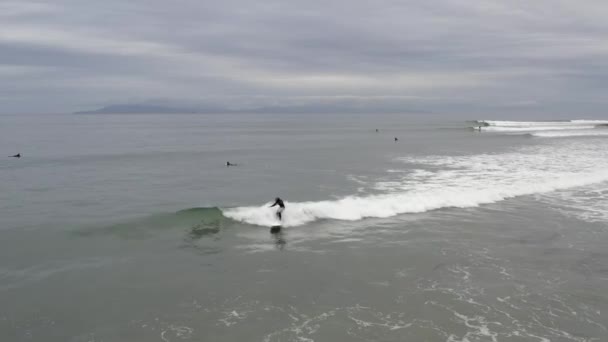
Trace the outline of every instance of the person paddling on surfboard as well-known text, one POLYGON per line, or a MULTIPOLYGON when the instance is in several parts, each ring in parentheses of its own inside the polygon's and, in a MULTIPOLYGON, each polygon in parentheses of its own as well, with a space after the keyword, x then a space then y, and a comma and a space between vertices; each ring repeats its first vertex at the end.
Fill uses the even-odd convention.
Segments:
POLYGON ((275 199, 275 203, 270 206, 270 207, 274 207, 278 205, 279 207, 276 212, 276 214, 280 221, 281 219, 282 221, 282 212, 284 211, 285 207, 283 200, 278 197, 275 199))

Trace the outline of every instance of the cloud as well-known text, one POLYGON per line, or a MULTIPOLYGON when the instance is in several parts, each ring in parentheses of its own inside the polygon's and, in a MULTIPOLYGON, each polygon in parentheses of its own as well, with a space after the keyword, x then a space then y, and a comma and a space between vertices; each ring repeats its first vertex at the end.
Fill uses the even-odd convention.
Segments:
POLYGON ((0 77, 21 77, 29 75, 34 75, 38 76, 47 72, 50 72, 55 69, 42 66, 35 66, 13 65, 0 65, 0 77))
POLYGON ((21 17, 31 15, 48 14, 53 12, 57 9, 51 4, 47 3, 36 2, 16 1, 7 1, 0 4, 0 18, 21 17))
POLYGON ((323 105, 357 97, 357 102, 379 105, 384 101, 423 105, 429 109, 445 110, 451 108, 528 108, 549 113, 569 103, 600 113, 606 105, 602 89, 608 77, 608 22, 608 2, 591 0, 583 4, 562 0, 513 1, 483 0, 376 1, 266 1, 260 3, 238 0, 218 2, 187 0, 176 2, 149 0, 91 2, 74 0, 34 1, 4 1, 0 7, 0 91, 3 95, 3 112, 70 111, 85 109, 105 104, 162 99, 192 103, 203 101, 226 106, 292 105, 323 105))

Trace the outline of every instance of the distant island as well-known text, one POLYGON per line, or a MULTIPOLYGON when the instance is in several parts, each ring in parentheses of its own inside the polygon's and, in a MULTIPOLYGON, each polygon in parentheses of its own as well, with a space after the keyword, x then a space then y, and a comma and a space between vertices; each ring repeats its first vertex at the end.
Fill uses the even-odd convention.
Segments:
POLYGON ((78 111, 73 114, 149 114, 164 113, 168 114, 187 113, 194 113, 198 112, 195 108, 185 108, 171 107, 156 105, 137 104, 135 105, 119 104, 117 105, 111 105, 100 108, 95 110, 87 111, 78 111))
POLYGON ((315 104, 291 106, 270 106, 239 109, 234 109, 210 106, 190 107, 169 106, 148 104, 117 104, 115 105, 109 105, 95 110, 74 112, 74 114, 188 114, 192 113, 203 114, 238 113, 289 113, 294 114, 317 113, 366 113, 373 112, 396 113, 430 113, 425 110, 409 108, 397 108, 393 106, 382 107, 374 106, 366 106, 342 104, 315 104))

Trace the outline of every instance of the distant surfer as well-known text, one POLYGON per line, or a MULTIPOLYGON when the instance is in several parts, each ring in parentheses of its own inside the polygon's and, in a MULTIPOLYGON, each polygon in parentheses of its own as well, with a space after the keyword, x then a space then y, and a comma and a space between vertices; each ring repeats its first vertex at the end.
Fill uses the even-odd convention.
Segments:
POLYGON ((228 161, 226 163, 227 168, 228 167, 233 166, 237 166, 237 164, 232 163, 228 161))
POLYGON ((9 157, 20 158, 21 158, 21 154, 20 153, 16 154, 9 157))
POLYGON ((375 129, 376 133, 380 132, 379 131, 379 129, 375 129))
POLYGON ((282 221, 282 213, 285 209, 285 206, 283 200, 278 197, 275 200, 274 204, 273 204, 269 207, 274 207, 278 205, 279 207, 276 212, 276 214, 280 221, 281 219, 282 221))
POLYGON ((396 138, 395 136, 394 141, 397 142, 398 140, 397 136, 396 138))

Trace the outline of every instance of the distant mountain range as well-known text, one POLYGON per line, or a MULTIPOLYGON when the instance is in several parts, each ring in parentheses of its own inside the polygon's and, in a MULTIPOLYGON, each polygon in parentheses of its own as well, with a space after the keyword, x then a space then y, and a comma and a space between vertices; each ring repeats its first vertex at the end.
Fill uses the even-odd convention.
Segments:
POLYGON ((171 107, 156 105, 137 104, 133 105, 121 104, 111 105, 100 108, 95 110, 87 111, 83 111, 75 112, 75 114, 142 114, 146 113, 150 114, 159 113, 173 114, 182 113, 191 113, 200 112, 196 109, 192 108, 185 108, 171 107))
POLYGON ((220 107, 207 106, 197 107, 187 107, 141 104, 117 104, 103 107, 95 110, 74 112, 77 114, 179 114, 198 113, 202 114, 209 113, 276 113, 368 113, 372 112, 411 113, 426 113, 429 111, 409 108, 396 108, 392 106, 382 108, 367 106, 356 106, 345 104, 315 104, 292 106, 270 106, 245 109, 231 109, 220 107))

